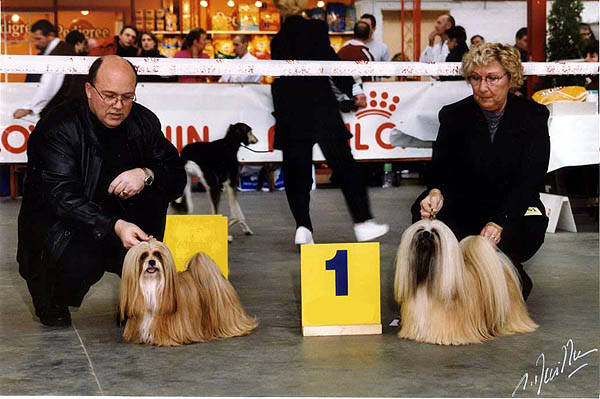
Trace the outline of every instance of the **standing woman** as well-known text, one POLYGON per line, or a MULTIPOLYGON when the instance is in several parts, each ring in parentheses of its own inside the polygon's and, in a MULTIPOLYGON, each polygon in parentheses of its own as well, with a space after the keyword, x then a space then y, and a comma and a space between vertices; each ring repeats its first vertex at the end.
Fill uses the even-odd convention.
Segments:
POLYGON ((550 147, 548 129, 549 112, 546 107, 510 93, 510 89, 522 85, 523 77, 519 51, 514 47, 497 43, 485 43, 471 48, 462 61, 462 73, 472 87, 473 95, 455 103, 443 107, 439 113, 440 128, 434 146, 428 188, 415 202, 412 207, 413 221, 423 218, 437 217, 450 227, 459 240, 468 235, 481 235, 497 245, 512 260, 520 275, 524 300, 529 295, 533 283, 521 264, 532 257, 542 245, 548 221, 539 193, 542 188, 549 161, 550 147))
MULTIPOLYGON (((274 115, 276 120, 274 146, 283 152, 283 168, 287 199, 296 223, 295 244, 313 244, 312 232, 313 228, 309 213, 310 192, 312 184, 312 151, 314 143, 318 143, 329 165, 338 179, 354 223, 354 231, 358 241, 372 240, 386 233, 389 226, 375 223, 372 219, 366 188, 357 164, 352 155, 348 142, 351 135, 346 128, 339 112, 338 104, 330 85, 330 78, 326 76, 296 77, 287 76, 277 78, 272 85, 272 94, 274 105, 274 115)), ((271 42, 271 58, 277 60, 340 60, 329 43, 328 26, 324 21, 305 18, 301 15, 305 7, 305 0, 275 0, 275 4, 284 20, 281 29, 271 42)), ((366 97, 360 88, 353 89, 354 80, 350 77, 332 77, 333 81, 339 89, 353 99, 356 106, 366 106, 366 97)))

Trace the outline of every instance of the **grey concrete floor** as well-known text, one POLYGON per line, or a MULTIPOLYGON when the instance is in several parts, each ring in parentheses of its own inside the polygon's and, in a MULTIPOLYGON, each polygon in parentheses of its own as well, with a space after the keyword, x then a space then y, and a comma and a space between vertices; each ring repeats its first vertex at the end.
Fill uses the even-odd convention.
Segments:
MULTIPOLYGON (((90 292, 79 309, 72 309, 73 327, 65 329, 43 327, 35 318, 25 283, 18 275, 16 260, 16 222, 20 201, 0 198, 0 301, 0 395, 107 395, 254 396, 511 396, 516 389, 515 396, 599 397, 599 336, 599 242, 597 233, 560 233, 547 235, 545 245, 526 266, 535 283, 528 305, 531 316, 541 327, 534 333, 500 338, 490 343, 460 347, 447 347, 416 343, 397 338, 395 328, 387 326, 398 313, 392 299, 393 261, 401 233, 409 224, 408 206, 422 188, 415 186, 370 190, 373 210, 377 218, 390 224, 391 232, 381 240, 382 311, 383 335, 303 338, 301 333, 299 255, 292 243, 294 228, 284 193, 240 193, 240 201, 255 235, 244 236, 234 227, 234 241, 229 248, 230 279, 237 289, 247 310, 261 321, 259 328, 248 337, 170 348, 126 344, 121 341, 122 330, 113 321, 119 283, 117 276, 107 274, 90 292)), ((351 225, 340 191, 336 189, 319 189, 311 195, 316 242, 347 242, 353 240, 351 225)), ((201 212, 209 211, 203 193, 194 193, 195 201, 201 212)))

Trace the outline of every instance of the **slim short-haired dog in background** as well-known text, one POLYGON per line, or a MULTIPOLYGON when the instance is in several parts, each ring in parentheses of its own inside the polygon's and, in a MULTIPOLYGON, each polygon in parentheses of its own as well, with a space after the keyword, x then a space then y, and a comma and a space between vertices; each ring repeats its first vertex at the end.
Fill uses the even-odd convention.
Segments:
POLYGON ((165 244, 155 240, 139 243, 127 252, 123 266, 120 297, 120 318, 127 321, 123 336, 125 341, 132 343, 143 343, 161 346, 174 346, 217 339, 247 335, 256 328, 258 324, 255 318, 248 316, 242 306, 235 290, 228 280, 224 278, 215 262, 205 254, 199 253, 192 258, 185 271, 177 272, 171 253, 165 244))
POLYGON ((255 144, 259 140, 253 135, 251 127, 244 123, 238 123, 230 125, 224 138, 210 142, 197 142, 186 145, 181 152, 181 156, 186 162, 185 168, 188 178, 183 197, 172 203, 175 209, 185 209, 189 215, 193 212, 193 205, 191 197, 191 191, 192 177, 197 177, 206 190, 210 201, 212 214, 217 214, 222 189, 226 190, 229 200, 230 214, 229 227, 239 223, 244 233, 248 235, 254 234, 246 222, 245 217, 237 200, 237 189, 239 181, 239 162, 237 158, 237 153, 241 145, 255 144))
POLYGON ((484 342, 503 335, 532 332, 538 327, 529 316, 522 295, 518 274, 509 259, 488 240, 480 236, 468 236, 459 243, 451 230, 442 221, 425 219, 413 224, 403 234, 397 254, 394 287, 394 295, 401 308, 401 328, 398 334, 400 337, 433 344, 458 345, 484 342))

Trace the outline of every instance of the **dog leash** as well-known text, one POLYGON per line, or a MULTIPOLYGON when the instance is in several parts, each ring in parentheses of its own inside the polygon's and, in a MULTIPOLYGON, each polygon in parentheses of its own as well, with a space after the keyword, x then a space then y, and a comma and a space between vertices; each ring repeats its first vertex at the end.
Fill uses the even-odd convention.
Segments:
POLYGON ((269 153, 273 151, 265 150, 254 150, 244 145, 241 145, 241 147, 243 147, 247 149, 252 152, 257 153, 269 153))

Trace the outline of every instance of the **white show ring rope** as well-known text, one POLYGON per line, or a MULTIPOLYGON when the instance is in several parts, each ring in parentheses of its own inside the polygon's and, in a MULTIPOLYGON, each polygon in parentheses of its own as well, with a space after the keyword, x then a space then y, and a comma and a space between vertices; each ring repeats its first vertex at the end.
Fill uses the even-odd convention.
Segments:
MULTIPOLYGON (((381 62, 327 61, 294 61, 268 60, 247 61, 223 59, 143 58, 128 58, 137 69, 140 75, 150 74, 167 76, 176 75, 257 75, 280 76, 448 76, 460 75, 460 63, 381 62)), ((0 73, 42 73, 87 74, 90 66, 97 57, 57 56, 0 55, 0 73)), ((600 63, 572 62, 554 62, 550 63, 534 62, 523 63, 525 75, 591 75, 600 73, 600 63)))

